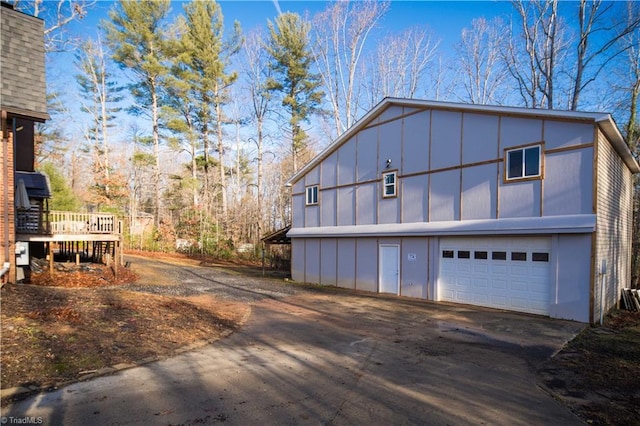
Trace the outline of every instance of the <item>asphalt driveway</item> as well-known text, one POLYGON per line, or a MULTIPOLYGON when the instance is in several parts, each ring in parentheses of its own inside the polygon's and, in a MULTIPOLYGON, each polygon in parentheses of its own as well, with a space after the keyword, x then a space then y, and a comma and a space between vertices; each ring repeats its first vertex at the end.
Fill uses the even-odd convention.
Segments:
MULTIPOLYGON (((535 369, 584 326, 577 323, 457 305, 441 304, 338 290, 312 290, 278 281, 244 277, 214 268, 196 268, 157 264, 167 279, 181 279, 182 289, 173 291, 210 292, 220 297, 239 298, 252 305, 251 317, 242 329, 226 339, 180 355, 28 398, 10 407, 1 414, 9 419, 42 418, 43 424, 67 425, 140 424, 212 424, 222 422, 235 425, 334 424, 338 425, 461 424, 583 424, 537 385, 535 369)), ((166 286, 159 286, 157 292, 168 291, 166 286)))

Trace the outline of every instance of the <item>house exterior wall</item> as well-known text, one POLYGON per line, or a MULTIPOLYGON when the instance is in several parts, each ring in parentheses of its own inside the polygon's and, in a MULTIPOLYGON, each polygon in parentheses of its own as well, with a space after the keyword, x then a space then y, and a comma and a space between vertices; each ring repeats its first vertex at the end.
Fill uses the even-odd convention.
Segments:
POLYGON ((369 126, 355 135, 293 186, 293 227, 333 226, 529 217, 593 213, 593 190, 583 183, 593 181, 593 123, 508 117, 487 114, 441 111, 421 111, 407 115, 395 107, 396 117, 387 112, 382 124, 369 126), (504 182, 504 149, 536 143, 543 145, 543 178, 516 182, 504 182), (398 172, 398 197, 382 198, 381 173, 394 170, 398 172), (305 206, 304 186, 319 185, 319 205, 305 206))
POLYGON ((630 262, 632 230, 633 175, 615 152, 611 144, 602 133, 598 131, 597 157, 597 215, 596 246, 593 297, 593 321, 598 320, 601 314, 607 312, 618 303, 621 296, 621 289, 631 285, 630 262), (606 264, 606 273, 602 277, 600 268, 604 260, 606 264), (600 302, 604 298, 604 305, 600 302))
POLYGON ((590 322, 590 268, 584 267, 590 263, 592 249, 591 234, 565 234, 552 237, 552 247, 553 259, 552 272, 555 276, 555 281, 551 296, 550 313, 551 318, 570 319, 582 322, 590 322))
POLYGON ((512 114, 480 108, 416 108, 393 105, 367 121, 337 144, 301 178, 293 182, 293 227, 290 235, 294 244, 294 255, 305 261, 292 262, 292 279, 375 292, 379 291, 380 244, 399 245, 399 295, 437 301, 441 239, 453 236, 467 238, 495 236, 520 239, 526 245, 527 237, 548 236, 551 240, 549 313, 552 317, 594 322, 600 308, 594 295, 600 288, 595 264, 606 258, 608 266, 605 284, 605 311, 619 298, 621 283, 628 282, 631 223, 632 170, 638 167, 634 160, 624 159, 619 138, 611 141, 598 129, 600 116, 537 114, 532 113, 512 114), (505 177, 506 150, 530 145, 541 146, 541 176, 508 182, 505 177), (397 172, 396 196, 384 197, 382 175, 387 172, 397 172), (304 206, 305 186, 318 182, 319 186, 319 206, 304 206), (512 224, 543 223, 558 223, 554 232, 533 225, 525 232, 509 228, 512 224))
POLYGON ((0 109, 15 113, 42 118, 47 118, 47 112, 45 78, 45 49, 43 36, 44 26, 43 20, 25 14, 6 7, 0 7, 0 79, 2 83, 0 87, 0 109))

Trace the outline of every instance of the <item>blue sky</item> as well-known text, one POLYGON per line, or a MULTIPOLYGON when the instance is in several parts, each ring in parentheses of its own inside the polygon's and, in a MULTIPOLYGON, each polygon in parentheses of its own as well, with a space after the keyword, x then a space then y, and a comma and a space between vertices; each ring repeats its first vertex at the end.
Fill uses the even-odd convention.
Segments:
MULTIPOLYGON (((484 16, 488 18, 509 13, 512 9, 509 1, 392 1, 388 12, 380 23, 380 27, 376 33, 380 38, 390 33, 399 33, 408 28, 419 25, 428 27, 434 34, 436 40, 440 40, 440 50, 447 51, 458 41, 462 28, 470 26, 473 19, 484 16)), ((266 28, 267 20, 273 21, 277 16, 279 10, 283 12, 294 12, 311 17, 317 13, 325 10, 329 2, 323 1, 285 1, 271 0, 249 1, 242 0, 236 1, 224 0, 220 2, 226 29, 231 30, 233 21, 240 21, 244 34, 259 26, 266 28)), ((77 100, 77 85, 74 77, 77 72, 74 65, 74 52, 52 54, 49 58, 47 74, 50 88, 55 91, 63 91, 71 101, 68 105, 74 104, 73 98, 77 100)), ((108 12, 114 5, 113 1, 99 0, 83 20, 72 22, 67 29, 70 34, 84 38, 96 38, 100 34, 99 25, 102 20, 108 19, 108 12)), ((182 13, 184 1, 172 1, 172 14, 182 13)), ((77 120, 73 120, 67 130, 73 132, 72 128, 78 125, 77 120)))
MULTIPOLYGON (((488 18, 509 13, 512 9, 509 1, 455 1, 397 0, 391 2, 390 10, 381 23, 383 31, 394 32, 416 25, 425 25, 432 29, 443 41, 447 45, 456 42, 463 27, 470 26, 472 19, 483 16, 488 18)), ((268 19, 274 21, 279 9, 283 12, 295 12, 303 15, 307 13, 311 16, 325 9, 329 2, 318 1, 224 0, 220 2, 226 25, 229 29, 233 21, 238 20, 245 33, 259 25, 265 27, 268 19)), ((108 11, 113 5, 113 1, 98 1, 95 7, 91 9, 86 19, 73 23, 70 29, 73 33, 95 36, 98 32, 97 27, 100 20, 108 18, 108 11)), ((172 1, 172 12, 177 13, 182 11, 183 1, 172 1)))

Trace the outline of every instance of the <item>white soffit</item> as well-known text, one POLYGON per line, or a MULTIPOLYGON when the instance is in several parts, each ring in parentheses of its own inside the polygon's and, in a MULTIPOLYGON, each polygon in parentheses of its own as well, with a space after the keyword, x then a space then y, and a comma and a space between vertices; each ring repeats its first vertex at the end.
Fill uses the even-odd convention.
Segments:
POLYGON ((596 223, 596 215, 590 214, 572 215, 538 217, 473 220, 405 223, 335 226, 298 228, 292 228, 286 235, 291 238, 338 237, 397 237, 408 236, 505 235, 532 235, 566 233, 589 233, 595 231, 596 223))

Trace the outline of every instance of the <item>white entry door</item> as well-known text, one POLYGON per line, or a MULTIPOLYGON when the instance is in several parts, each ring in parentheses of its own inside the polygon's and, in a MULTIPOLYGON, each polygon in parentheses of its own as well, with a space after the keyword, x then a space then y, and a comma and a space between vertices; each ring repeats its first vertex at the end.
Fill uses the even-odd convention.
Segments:
POLYGON ((398 295, 399 293, 399 277, 400 247, 396 244, 381 244, 379 247, 379 293, 390 293, 398 295))

